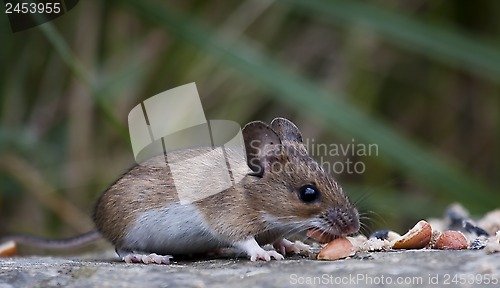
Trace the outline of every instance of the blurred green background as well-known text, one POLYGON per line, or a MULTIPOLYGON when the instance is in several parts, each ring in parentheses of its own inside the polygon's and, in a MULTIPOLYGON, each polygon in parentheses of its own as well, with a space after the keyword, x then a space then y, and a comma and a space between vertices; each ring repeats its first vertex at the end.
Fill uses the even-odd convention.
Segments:
POLYGON ((366 233, 383 227, 403 233, 419 219, 442 215, 450 203, 459 202, 477 216, 500 206, 500 112, 500 1, 381 1, 310 1, 306 0, 186 1, 106 1, 84 0, 68 13, 52 22, 18 33, 11 33, 7 17, 0 17, 0 66, 0 234, 27 233, 51 237, 67 236, 93 228, 90 217, 94 203, 102 191, 134 164, 127 128, 127 113, 142 101, 163 91, 195 81, 208 119, 228 119, 243 124, 258 119, 268 122, 278 116, 287 117, 297 124, 305 137, 319 143, 346 145, 352 143, 377 144, 379 155, 347 157, 331 156, 322 159, 330 162, 361 161, 366 169, 361 174, 342 172, 334 175, 363 213, 366 233))

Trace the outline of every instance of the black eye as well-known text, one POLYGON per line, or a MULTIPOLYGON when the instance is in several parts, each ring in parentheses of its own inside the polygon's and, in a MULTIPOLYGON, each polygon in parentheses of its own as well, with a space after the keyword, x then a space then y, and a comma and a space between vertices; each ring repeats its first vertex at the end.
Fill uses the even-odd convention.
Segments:
POLYGON ((312 185, 303 185, 299 190, 299 196, 300 200, 306 203, 310 203, 316 201, 318 198, 319 200, 320 193, 318 189, 312 185))

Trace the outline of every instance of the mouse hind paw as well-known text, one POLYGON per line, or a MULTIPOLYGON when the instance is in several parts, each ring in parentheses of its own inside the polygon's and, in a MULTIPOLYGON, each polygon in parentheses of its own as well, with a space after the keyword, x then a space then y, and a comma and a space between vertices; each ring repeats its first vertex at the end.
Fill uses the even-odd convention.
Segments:
POLYGON ((147 254, 135 253, 131 251, 125 250, 117 250, 117 253, 121 259, 127 263, 132 263, 155 264, 169 264, 171 259, 174 257, 170 255, 159 255, 155 253, 147 254))
POLYGON ((129 254, 122 258, 126 263, 134 263, 155 264, 169 264, 171 259, 174 258, 170 255, 159 255, 155 253, 152 253, 148 255, 143 254, 139 254, 131 253, 133 254, 129 254))

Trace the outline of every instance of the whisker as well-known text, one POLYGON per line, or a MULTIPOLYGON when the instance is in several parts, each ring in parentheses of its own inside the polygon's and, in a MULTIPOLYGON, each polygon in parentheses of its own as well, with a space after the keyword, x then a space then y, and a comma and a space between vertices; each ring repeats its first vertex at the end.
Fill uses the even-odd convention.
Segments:
POLYGON ((356 206, 358 206, 365 200, 369 197, 373 195, 375 191, 371 190, 366 190, 368 191, 362 192, 362 193, 358 198, 353 201, 353 204, 356 206))

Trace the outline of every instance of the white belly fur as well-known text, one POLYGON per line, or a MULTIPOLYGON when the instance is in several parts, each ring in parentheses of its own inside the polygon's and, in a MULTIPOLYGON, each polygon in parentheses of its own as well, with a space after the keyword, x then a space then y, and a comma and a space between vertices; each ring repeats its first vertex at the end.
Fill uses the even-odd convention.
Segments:
POLYGON ((183 205, 175 203, 162 208, 149 210, 141 214, 125 235, 122 248, 137 251, 156 253, 166 255, 201 253, 211 251, 223 247, 228 247, 229 243, 223 242, 218 239, 211 233, 202 216, 192 204, 183 205))

